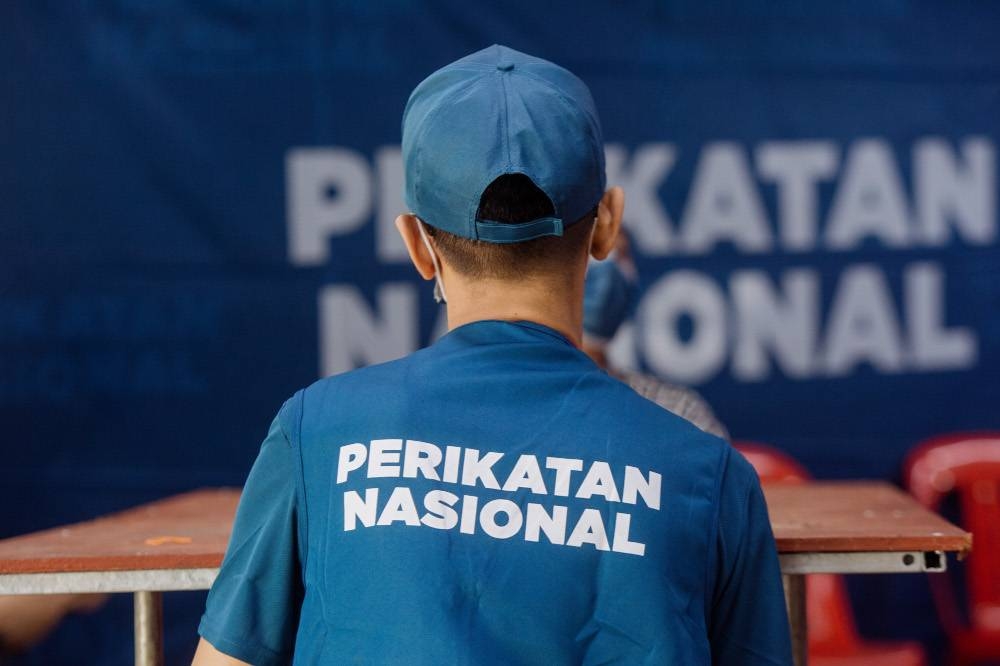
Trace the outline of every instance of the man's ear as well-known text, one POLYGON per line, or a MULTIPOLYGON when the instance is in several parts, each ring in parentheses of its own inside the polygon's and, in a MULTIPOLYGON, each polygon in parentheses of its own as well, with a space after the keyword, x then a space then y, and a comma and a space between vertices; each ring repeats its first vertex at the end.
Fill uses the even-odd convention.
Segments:
POLYGON ((599 260, 605 259, 614 248, 623 217, 624 207, 624 193, 621 187, 612 187, 606 191, 598 206, 598 212, 590 252, 591 256, 599 260))
POLYGON ((430 280, 434 278, 436 272, 433 260, 427 248, 420 237, 420 231, 418 225, 422 224, 415 215, 407 213, 399 215, 394 222, 406 247, 412 263, 423 279, 430 280))

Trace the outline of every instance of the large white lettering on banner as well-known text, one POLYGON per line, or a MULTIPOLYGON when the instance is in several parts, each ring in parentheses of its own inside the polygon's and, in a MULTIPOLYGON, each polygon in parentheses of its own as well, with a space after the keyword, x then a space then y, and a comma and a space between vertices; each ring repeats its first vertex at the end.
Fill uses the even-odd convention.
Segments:
MULTIPOLYGON (((606 147, 609 182, 627 190, 626 222, 638 251, 645 257, 686 260, 686 267, 666 270, 647 284, 637 311, 636 352, 654 372, 675 380, 699 384, 727 371, 737 381, 761 381, 778 373, 790 379, 849 376, 864 365, 880 373, 935 372, 972 368, 978 361, 978 331, 949 322, 947 302, 948 277, 942 263, 926 256, 953 244, 974 247, 994 244, 997 238, 995 145, 988 138, 968 137, 955 143, 936 136, 915 140, 904 157, 890 142, 872 137, 843 144, 824 140, 708 143, 686 154, 669 142, 643 144, 631 149, 613 143, 606 147), (671 209, 662 193, 683 165, 690 174, 681 204, 671 209), (721 269, 709 270, 689 264, 724 248, 737 254, 721 269), (891 273, 876 260, 887 254, 897 260, 891 273), (838 261, 836 271, 819 269, 830 258, 838 261)), ((408 261, 392 221, 406 207, 401 198, 403 174, 398 146, 379 148, 371 158, 342 147, 292 149, 286 158, 288 258, 296 266, 320 266, 332 261, 331 241, 373 223, 373 257, 384 265, 408 261)), ((318 295, 322 375, 404 355, 427 341, 418 335, 418 285, 408 282, 385 282, 370 301, 352 284, 328 284, 318 295)), ((439 316, 432 335, 440 334, 445 320, 439 316)))

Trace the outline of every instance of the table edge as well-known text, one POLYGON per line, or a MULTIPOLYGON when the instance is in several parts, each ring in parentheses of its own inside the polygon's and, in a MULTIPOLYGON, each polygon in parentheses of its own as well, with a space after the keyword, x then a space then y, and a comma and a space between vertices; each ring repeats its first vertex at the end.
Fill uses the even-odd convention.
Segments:
POLYGON ((193 568, 113 571, 63 572, 33 573, 0 574, 0 594, 106 593, 151 591, 189 591, 209 589, 220 571, 217 567, 191 567, 193 568))

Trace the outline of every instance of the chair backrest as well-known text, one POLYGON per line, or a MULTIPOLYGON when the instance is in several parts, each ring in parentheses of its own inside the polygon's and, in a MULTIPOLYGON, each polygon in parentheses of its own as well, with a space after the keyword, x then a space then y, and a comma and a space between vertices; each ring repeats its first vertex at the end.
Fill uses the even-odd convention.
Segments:
MULTIPOLYGON (((929 508, 937 510, 945 496, 954 493, 958 498, 962 525, 973 534, 974 548, 967 562, 966 577, 970 607, 969 619, 974 627, 996 630, 1000 629, 1000 551, 1000 432, 981 432, 943 436, 920 443, 908 456, 904 470, 907 486, 916 499, 929 508)), ((938 598, 943 621, 948 625, 957 623, 953 608, 942 607, 938 598)), ((954 606, 953 598, 946 602, 954 606)))
MULTIPOLYGON (((807 576, 807 615, 809 646, 810 651, 822 654, 839 653, 859 644, 860 639, 853 616, 844 580, 839 576, 827 574, 815 574, 807 576)), ((777 483, 801 483, 812 478, 807 470, 791 456, 772 446, 754 442, 738 441, 732 445, 745 456, 757 472, 762 484, 777 483)))
POLYGON ((811 479, 808 471, 795 459, 775 447, 755 442, 743 441, 737 441, 732 445, 747 458, 756 471, 762 483, 785 482, 801 482, 811 479))

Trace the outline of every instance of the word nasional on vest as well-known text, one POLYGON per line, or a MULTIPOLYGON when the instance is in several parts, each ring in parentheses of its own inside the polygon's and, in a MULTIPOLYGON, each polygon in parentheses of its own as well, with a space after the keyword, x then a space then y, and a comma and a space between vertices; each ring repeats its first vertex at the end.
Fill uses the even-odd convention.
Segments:
MULTIPOLYGON (((493 469, 505 454, 457 446, 442 446, 410 439, 374 439, 369 444, 353 443, 340 446, 336 482, 345 483, 352 473, 365 473, 367 478, 422 478, 436 482, 513 493, 523 489, 533 494, 588 500, 599 497, 607 503, 637 505, 640 499, 647 509, 660 510, 662 476, 656 472, 644 473, 634 466, 625 466, 619 484, 608 462, 546 456, 542 465, 534 454, 521 454, 501 483, 493 469)), ((571 525, 568 506, 556 504, 549 507, 536 502, 519 503, 501 498, 481 502, 480 496, 436 489, 426 492, 418 505, 409 486, 397 486, 387 494, 376 488, 344 491, 344 531, 354 531, 359 523, 366 528, 398 524, 446 530, 458 528, 462 534, 476 534, 478 530, 491 538, 506 539, 519 535, 526 541, 539 542, 542 536, 551 544, 581 548, 587 544, 599 550, 644 556, 645 544, 630 539, 631 513, 606 512, 606 508, 585 508, 571 525)))

